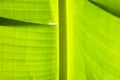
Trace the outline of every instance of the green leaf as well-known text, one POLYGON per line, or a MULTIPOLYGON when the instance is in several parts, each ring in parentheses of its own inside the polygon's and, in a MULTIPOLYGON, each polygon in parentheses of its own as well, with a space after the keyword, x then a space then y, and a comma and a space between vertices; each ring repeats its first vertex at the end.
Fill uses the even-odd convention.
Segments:
MULTIPOLYGON (((68 76, 69 74, 69 80, 120 80, 120 53, 120 30, 119 24, 120 25, 120 18, 113 15, 109 12, 96 5, 95 5, 89 1, 85 0, 67 0, 68 12, 67 11, 68 15, 68 41, 69 39, 68 45, 68 49, 69 53, 68 54, 69 59, 68 63, 69 67, 68 66, 69 71, 68 76)), ((104 2, 108 0, 102 0, 101 1, 102 4, 108 4, 104 2)), ((116 2, 111 0, 112 3, 116 2)), ((115 9, 117 9, 120 7, 116 8, 114 5, 115 9)), ((109 5, 107 6, 111 6, 113 5, 109 5)), ((96 1, 97 3, 97 0, 95 0, 96 1)))
POLYGON ((119 9, 120 5, 120 0, 114 0, 116 1, 110 0, 87 0, 93 3, 103 9, 107 11, 116 16, 120 17, 120 7, 119 9))
POLYGON ((55 15, 53 14, 57 13, 57 9, 55 10, 53 10, 54 2, 49 0, 2 0, 0 3, 0 80, 56 80, 58 76, 58 30, 58 26, 56 25, 57 21, 56 19, 55 21, 55 15))
MULTIPOLYGON (((0 3, 0 15, 1 17, 5 17, 11 19, 19 20, 23 21, 36 23, 47 24, 53 21, 53 17, 51 11, 51 9, 50 0, 2 0, 0 3)), ((55 0, 51 1, 51 4, 53 1, 55 0)))

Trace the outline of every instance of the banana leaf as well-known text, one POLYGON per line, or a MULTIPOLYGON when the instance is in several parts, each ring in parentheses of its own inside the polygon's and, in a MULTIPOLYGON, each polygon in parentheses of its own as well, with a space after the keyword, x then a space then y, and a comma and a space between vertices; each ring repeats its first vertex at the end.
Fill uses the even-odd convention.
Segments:
POLYGON ((36 23, 46 24, 50 22, 53 22, 53 13, 51 13, 52 9, 52 5, 56 5, 58 3, 53 3, 57 1, 53 0, 52 1, 50 0, 1 0, 0 3, 0 15, 1 17, 5 17, 11 19, 23 21, 27 22, 36 23))
POLYGON ((69 50, 68 57, 68 74, 69 80, 120 80, 120 18, 114 14, 118 12, 114 12, 112 15, 110 11, 119 11, 120 8, 114 5, 114 7, 112 4, 119 2, 119 0, 114 1, 112 0, 88 0, 67 0, 67 4, 68 10, 67 9, 68 21, 67 20, 68 25, 67 29, 68 31, 68 52, 69 50), (97 4, 99 4, 103 5, 107 8, 104 8, 97 4), (111 4, 107 3, 111 1, 111 4))
POLYGON ((58 13, 56 7, 56 10, 53 10, 56 5, 57 8, 57 1, 43 0, 1 0, 0 3, 0 80, 56 80, 58 77, 58 35, 57 37, 58 31, 58 26, 56 25, 57 21, 55 14, 58 13))

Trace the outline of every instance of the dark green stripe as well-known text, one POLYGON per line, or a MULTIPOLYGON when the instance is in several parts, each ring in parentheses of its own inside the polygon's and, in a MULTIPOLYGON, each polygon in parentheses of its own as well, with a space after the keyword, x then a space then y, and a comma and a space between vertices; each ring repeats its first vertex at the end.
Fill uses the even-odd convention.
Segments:
POLYGON ((59 45, 59 52, 60 50, 59 54, 60 52, 59 57, 60 57, 59 60, 60 63, 58 64, 60 65, 59 68, 60 69, 59 72, 59 80, 67 80, 67 24, 66 9, 66 0, 59 0, 59 42, 60 40, 59 45))

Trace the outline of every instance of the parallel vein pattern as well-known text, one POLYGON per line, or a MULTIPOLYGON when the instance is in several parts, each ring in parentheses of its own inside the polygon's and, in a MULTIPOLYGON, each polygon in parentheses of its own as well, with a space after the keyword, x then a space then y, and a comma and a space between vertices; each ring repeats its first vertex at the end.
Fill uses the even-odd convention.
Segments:
POLYGON ((28 27, 24 26, 20 27, 12 26, 14 27, 4 26, 0 26, 0 80, 56 80, 57 70, 57 45, 56 41, 57 35, 56 37, 57 28, 54 28, 57 26, 49 26, 41 25, 43 26, 38 25, 40 26, 30 26, 28 27))
POLYGON ((46 24, 53 21, 53 16, 50 15, 52 15, 51 11, 51 7, 50 2, 53 2, 54 0, 53 1, 49 0, 1 0, 0 3, 0 15, 1 17, 5 17, 7 18, 19 20, 29 22, 37 23, 46 24))
POLYGON ((68 29, 70 30, 68 35, 69 39, 71 39, 72 44, 70 43, 69 43, 71 47, 70 48, 69 55, 70 53, 69 60, 69 79, 72 80, 120 80, 120 38, 120 19, 106 11, 95 5, 86 0, 70 0, 68 5, 70 9, 69 10, 68 9, 70 18, 68 19, 71 21, 68 21, 69 25, 68 29), (75 10, 72 13, 71 12, 70 14, 71 10, 75 10), (74 5, 74 7, 70 7, 73 5, 74 5))
POLYGON ((56 80, 58 76, 58 56, 57 52, 58 44, 57 42, 58 38, 57 34, 58 32, 58 26, 55 25, 56 22, 54 16, 56 12, 57 14, 57 9, 55 10, 53 10, 53 6, 57 5, 57 0, 1 0, 0 3, 0 80, 56 80))

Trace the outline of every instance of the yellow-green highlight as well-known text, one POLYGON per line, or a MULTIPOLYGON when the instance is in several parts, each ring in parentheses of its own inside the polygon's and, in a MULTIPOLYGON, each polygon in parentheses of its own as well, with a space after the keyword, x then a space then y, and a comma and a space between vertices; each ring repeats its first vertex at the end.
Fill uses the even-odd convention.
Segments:
MULTIPOLYGON (((120 51, 120 30, 119 32, 120 26, 120 18, 116 16, 107 10, 104 9, 94 4, 87 0, 67 0, 67 8, 68 8, 67 12, 68 16, 68 20, 67 24, 68 24, 67 28, 68 34, 68 59, 69 57, 68 66, 68 75, 69 79, 67 80, 120 80, 120 53, 119 55, 120 51)), ((107 6, 110 10, 109 6, 110 6, 109 3, 107 6)), ((96 1, 97 3, 97 0, 93 0, 96 1)), ((109 0, 110 1, 112 2, 112 0, 109 0)), ((107 1, 109 1, 108 0, 104 0, 107 1)))

